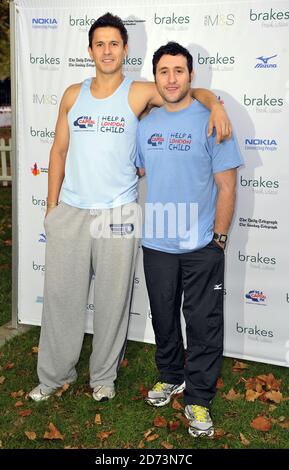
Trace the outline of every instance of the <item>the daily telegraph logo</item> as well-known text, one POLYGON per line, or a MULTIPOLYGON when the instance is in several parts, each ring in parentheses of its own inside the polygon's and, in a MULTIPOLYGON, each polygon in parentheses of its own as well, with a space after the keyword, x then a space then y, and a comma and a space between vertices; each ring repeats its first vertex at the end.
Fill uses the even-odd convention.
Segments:
POLYGON ((276 195, 278 192, 280 185, 280 184, 279 180, 272 180, 261 176, 257 178, 247 178, 242 175, 240 175, 240 184, 241 188, 245 188, 251 190, 255 193, 276 195))
POLYGON ((95 130, 93 129, 96 123, 96 121, 89 116, 79 116, 73 123, 74 127, 79 128, 79 130, 95 130))
POLYGON ((50 56, 45 53, 44 55, 39 56, 35 56, 30 53, 30 64, 40 66, 41 69, 46 70, 59 70, 59 66, 61 62, 60 58, 58 57, 50 56))
POLYGON ((89 67, 94 68, 95 66, 94 62, 92 59, 84 57, 69 57, 68 60, 68 67, 81 68, 85 68, 89 67))
POLYGON ((48 168, 44 167, 41 167, 39 168, 38 164, 35 162, 31 168, 31 172, 33 176, 37 176, 41 174, 42 173, 48 173, 48 168))
POLYGON ((277 57, 277 54, 270 56, 263 56, 263 55, 256 58, 258 61, 255 66, 256 69, 276 69, 277 67, 277 65, 273 59, 277 57))
POLYGON ((160 133, 153 133, 149 138, 147 142, 150 145, 155 149, 158 147, 158 148, 162 147, 162 146, 164 142, 164 138, 162 134, 160 133))
POLYGON ((270 330, 262 329, 257 325, 252 326, 246 326, 240 325, 237 321, 236 326, 236 332, 239 334, 243 334, 252 335, 256 340, 263 337, 272 338, 274 337, 274 332, 270 330))
POLYGON ((35 29, 55 29, 58 27, 58 23, 56 19, 57 18, 47 17, 34 17, 36 18, 32 18, 32 28, 35 29))
POLYGON ((255 11, 252 9, 250 9, 249 14, 249 18, 251 22, 257 23, 261 23, 263 27, 281 27, 288 26, 289 22, 288 23, 289 17, 289 11, 281 10, 276 10, 270 7, 270 10, 264 11, 255 11))
POLYGON ((264 291, 254 290, 250 290, 246 295, 245 293, 245 298, 246 298, 248 302, 246 303, 251 303, 261 305, 266 305, 265 300, 266 302, 267 296, 262 292, 264 291))
POLYGON ((276 139, 268 138, 245 138, 244 146, 245 150, 252 150, 266 152, 266 151, 270 152, 277 151, 277 143, 276 139))
POLYGON ((212 15, 205 15, 204 20, 204 26, 211 27, 226 27, 234 25, 235 21, 235 15, 231 13, 218 13, 220 14, 212 15))
POLYGON ((257 267, 275 267, 277 263, 277 261, 275 257, 269 257, 258 252, 256 253, 246 254, 248 253, 242 253, 239 249, 238 254, 238 261, 242 263, 249 264, 252 266, 257 267))
POLYGON ((261 96, 256 97, 250 96, 244 93, 243 98, 243 102, 244 106, 249 107, 255 107, 256 112, 261 113, 280 113, 284 104, 284 99, 280 97, 275 97, 269 96, 265 93, 261 96))
POLYGON ((272 231, 277 230, 278 230, 278 222, 275 218, 275 220, 268 220, 260 218, 240 217, 239 218, 239 226, 242 228, 248 228, 268 230, 272 231))
POLYGON ((33 93, 33 98, 32 96, 33 104, 40 105, 53 105, 53 106, 57 105, 58 101, 58 99, 57 95, 53 94, 45 94, 33 93))

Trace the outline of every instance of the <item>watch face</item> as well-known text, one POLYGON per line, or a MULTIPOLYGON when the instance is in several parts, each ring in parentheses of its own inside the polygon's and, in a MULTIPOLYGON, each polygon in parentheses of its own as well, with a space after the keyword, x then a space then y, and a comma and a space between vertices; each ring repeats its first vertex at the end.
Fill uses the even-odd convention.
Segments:
POLYGON ((227 235, 222 234, 221 236, 220 234, 219 240, 220 242, 225 243, 226 243, 227 239, 227 235))

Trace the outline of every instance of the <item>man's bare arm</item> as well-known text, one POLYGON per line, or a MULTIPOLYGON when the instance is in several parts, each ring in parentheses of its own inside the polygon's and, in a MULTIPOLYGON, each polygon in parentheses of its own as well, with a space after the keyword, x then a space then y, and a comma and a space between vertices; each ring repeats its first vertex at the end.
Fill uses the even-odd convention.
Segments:
POLYGON ((69 143, 69 130, 67 118, 67 114, 75 100, 79 92, 80 86, 78 85, 73 85, 66 90, 60 104, 58 117, 56 125, 54 141, 50 152, 50 156, 48 174, 48 185, 47 208, 46 216, 57 204, 65 172, 65 164, 69 143))
POLYGON ((219 143, 224 139, 232 137, 232 126, 224 107, 214 94, 210 90, 199 88, 191 88, 191 96, 196 99, 211 111, 208 128, 208 137, 212 134, 214 126, 216 130, 216 142, 219 143))
POLYGON ((218 190, 217 200, 216 205, 216 214, 215 219, 214 232, 222 234, 227 234, 231 223, 234 211, 236 195, 236 169, 230 169, 225 171, 216 173, 214 177, 218 190))
MULTIPOLYGON (((216 129, 216 142, 218 143, 227 138, 231 138, 232 133, 230 121, 223 106, 211 91, 204 89, 195 89, 191 88, 191 95, 211 111, 208 130, 208 135, 211 135, 214 126, 216 129)), ((147 82, 135 81, 132 86, 129 98, 130 104, 135 114, 139 117, 146 111, 154 107, 159 107, 163 105, 163 101, 154 82, 147 82)))

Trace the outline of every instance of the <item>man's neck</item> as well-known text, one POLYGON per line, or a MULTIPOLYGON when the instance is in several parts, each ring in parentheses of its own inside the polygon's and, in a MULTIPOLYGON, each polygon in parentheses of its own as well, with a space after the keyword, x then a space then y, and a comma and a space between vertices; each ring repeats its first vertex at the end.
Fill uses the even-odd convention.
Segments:
POLYGON ((189 95, 185 96, 180 102, 174 103, 172 103, 164 101, 164 106, 167 112, 177 112, 182 110, 185 109, 191 105, 192 101, 194 101, 192 97, 189 95))
POLYGON ((122 82, 124 78, 122 71, 118 72, 120 73, 114 74, 103 74, 97 71, 96 77, 93 78, 91 85, 91 92, 93 96, 100 99, 108 97, 113 94, 115 90, 119 87, 122 82))

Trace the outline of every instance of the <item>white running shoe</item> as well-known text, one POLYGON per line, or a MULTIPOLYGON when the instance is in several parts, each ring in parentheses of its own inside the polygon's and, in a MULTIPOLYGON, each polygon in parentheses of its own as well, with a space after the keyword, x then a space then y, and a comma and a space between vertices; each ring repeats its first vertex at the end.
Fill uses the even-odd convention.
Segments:
POLYGON ((115 394, 115 389, 114 385, 96 385, 98 386, 94 387, 92 395, 93 397, 96 401, 107 401, 110 399, 114 398, 115 394))

